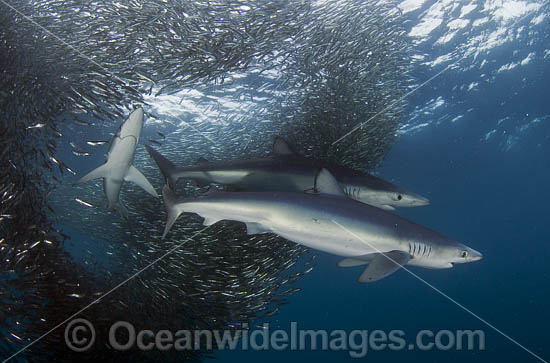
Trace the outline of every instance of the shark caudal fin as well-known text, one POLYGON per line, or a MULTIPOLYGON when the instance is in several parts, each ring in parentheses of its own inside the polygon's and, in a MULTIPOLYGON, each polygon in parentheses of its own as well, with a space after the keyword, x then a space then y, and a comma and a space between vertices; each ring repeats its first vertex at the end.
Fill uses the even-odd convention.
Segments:
POLYGON ((120 201, 117 201, 113 203, 109 203, 108 209, 112 210, 116 210, 125 220, 129 220, 129 213, 127 209, 120 201))
POLYGON ((160 170, 164 177, 166 182, 170 188, 174 188, 177 181, 177 177, 174 174, 177 168, 174 164, 167 159, 158 152, 146 144, 145 146, 149 154, 155 161, 160 170))
POLYGON ((119 200, 115 203, 111 204, 109 204, 109 209, 111 209, 117 211, 127 223, 131 234, 132 232, 133 234, 133 230, 128 210, 127 209, 119 200))
POLYGON ((79 184, 88 181, 99 178, 103 178, 107 176, 108 174, 108 164, 106 163, 91 171, 87 174, 75 182, 75 184, 79 184))
POLYGON ((165 228, 162 237, 164 239, 166 235, 173 225, 179 216, 183 211, 183 205, 180 200, 168 185, 164 185, 162 193, 164 203, 167 214, 167 219, 165 228))

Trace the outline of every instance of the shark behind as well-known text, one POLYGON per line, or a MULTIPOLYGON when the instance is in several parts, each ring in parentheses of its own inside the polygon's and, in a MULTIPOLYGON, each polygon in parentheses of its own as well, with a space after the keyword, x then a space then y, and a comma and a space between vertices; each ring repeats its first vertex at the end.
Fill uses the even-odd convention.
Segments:
POLYGON ((273 148, 273 157, 257 159, 214 162, 202 161, 195 166, 185 167, 177 167, 159 153, 150 147, 146 146, 149 153, 156 162, 169 185, 173 187, 179 179, 190 179, 204 185, 215 183, 226 185, 237 191, 267 191, 300 192, 312 190, 316 173, 321 168, 326 168, 336 177, 346 195, 355 200, 387 210, 393 210, 400 207, 412 207, 428 205, 429 200, 415 193, 406 190, 372 175, 339 165, 304 157, 298 154, 281 138, 276 137, 273 148))
POLYGON ((143 112, 142 108, 138 108, 130 114, 127 120, 122 123, 112 139, 105 163, 99 167, 93 170, 78 180, 76 184, 99 178, 103 178, 104 191, 108 202, 109 209, 116 209, 126 219, 128 219, 128 210, 121 204, 119 196, 123 181, 130 181, 136 184, 153 196, 157 198, 159 197, 154 188, 142 173, 132 165, 132 163, 143 125, 143 112))
POLYGON ((274 233, 296 243, 318 250, 344 257, 338 265, 343 267, 369 264, 359 278, 359 282, 372 282, 385 277, 394 272, 404 265, 410 265, 435 269, 450 268, 455 263, 464 263, 478 260, 483 257, 479 252, 429 229, 378 208, 352 200, 345 195, 336 179, 325 169, 321 169, 315 179, 315 193, 273 192, 215 192, 196 198, 178 198, 167 185, 163 190, 163 195, 168 217, 163 236, 165 236, 179 215, 184 212, 195 213, 203 217, 205 225, 210 225, 222 220, 232 220, 245 223, 248 234, 274 233))

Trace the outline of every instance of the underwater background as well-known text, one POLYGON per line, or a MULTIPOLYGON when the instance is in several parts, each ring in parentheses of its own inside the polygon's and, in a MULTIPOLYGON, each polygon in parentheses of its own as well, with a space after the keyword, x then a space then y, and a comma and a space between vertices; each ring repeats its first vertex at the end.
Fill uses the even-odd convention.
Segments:
MULTIPOLYGON (((389 151, 376 175, 430 198, 431 206, 396 211, 398 214, 464 242, 482 252, 484 256, 481 261, 444 270, 411 269, 416 274, 545 360, 549 357, 547 324, 550 319, 547 283, 549 276, 547 261, 550 256, 547 246, 550 236, 546 203, 550 198, 550 123, 548 102, 550 73, 549 30, 535 25, 528 9, 538 3, 509 1, 497 2, 419 2, 423 5, 410 13, 413 29, 423 22, 439 22, 429 16, 440 5, 442 22, 419 45, 432 60, 452 52, 468 52, 467 45, 477 36, 470 23, 450 40, 434 44, 449 36, 450 30, 443 25, 452 21, 445 10, 477 5, 472 15, 459 18, 472 20, 483 16, 478 11, 491 4, 502 6, 501 21, 479 33, 501 33, 500 40, 490 45, 491 51, 456 61, 463 65, 446 72, 412 95, 401 134, 389 151)), ((485 332, 485 350, 469 351, 369 350, 364 360, 375 362, 532 362, 541 361, 404 271, 400 271, 378 283, 366 285, 349 283, 356 278, 357 270, 336 268, 337 257, 321 253, 317 268, 302 280, 305 290, 296 295, 281 310, 275 325, 290 330, 290 321, 297 321, 302 329, 329 329, 405 330, 410 341, 422 329, 437 330, 480 329, 485 332), (317 292, 311 294, 307 292, 309 286, 317 292)), ((346 352, 247 352, 223 352, 223 358, 245 361, 353 361, 346 352)), ((418 71, 425 80, 443 67, 444 63, 418 71)), ((543 23, 548 21, 548 11, 539 14, 543 23)))
MULTIPOLYGON (((296 321, 300 329, 405 331, 408 343, 420 330, 482 330, 485 334, 485 349, 369 350, 366 356, 354 360, 347 351, 313 350, 247 350, 198 352, 191 355, 112 351, 104 342, 106 332, 91 352, 73 353, 63 345, 63 327, 19 356, 30 361, 55 359, 208 360, 210 356, 221 361, 321 361, 534 362, 550 358, 546 327, 550 321, 548 287, 549 231, 547 203, 550 199, 550 107, 548 103, 550 47, 549 4, 544 1, 438 1, 408 0, 401 2, 317 2, 331 10, 299 17, 310 9, 288 6, 274 16, 266 15, 273 3, 257 1, 262 11, 242 18, 238 30, 281 17, 280 23, 270 23, 250 41, 251 63, 231 60, 230 52, 221 51, 217 56, 194 59, 182 72, 165 73, 182 59, 164 51, 171 47, 143 29, 135 32, 148 35, 166 64, 148 54, 142 77, 159 77, 141 89, 137 80, 128 75, 132 89, 127 96, 112 78, 94 78, 94 72, 63 52, 63 43, 53 53, 76 67, 53 72, 83 75, 77 82, 51 76, 51 89, 72 89, 70 98, 55 102, 79 105, 60 112, 45 110, 58 121, 54 130, 63 134, 52 155, 80 176, 103 162, 106 145, 91 146, 87 141, 109 140, 133 103, 145 102, 146 122, 134 162, 159 191, 163 180, 142 146, 147 142, 184 166, 202 157, 227 160, 269 154, 273 137, 281 134, 308 155, 330 159, 373 172, 377 176, 430 198, 430 206, 396 210, 397 214, 457 240, 483 253, 483 260, 442 270, 409 269, 471 312, 465 310, 404 270, 373 284, 357 284, 358 268, 338 268, 339 257, 301 248, 277 238, 242 237, 244 227, 226 223, 177 252, 166 264, 152 268, 83 314, 99 330, 115 321, 134 319, 137 327, 156 329, 233 328, 246 321, 252 327, 268 322, 270 330, 287 329, 296 321), (386 30, 342 41, 329 25, 316 33, 315 26, 332 18, 335 24, 350 23, 377 29, 389 24, 386 30), (369 59, 368 47, 380 56, 364 68, 377 69, 363 78, 354 78, 354 61, 334 65, 330 60, 369 59), (102 82, 113 81, 114 93, 86 93, 86 82, 91 78, 100 89, 102 82), (364 120, 367 127, 338 148, 329 145, 364 120), (349 83, 332 85, 338 93, 323 93, 322 87, 339 78, 349 83), (217 292, 235 293, 235 289, 243 293, 226 304, 217 292), (307 45, 292 53, 292 44, 277 48, 288 39, 307 45), (223 261, 206 269, 197 268, 202 261, 223 261), (234 275, 241 285, 236 289, 223 276, 234 275), (92 98, 94 108, 76 97, 92 98), (359 24, 360 10, 369 14, 359 24), (73 109, 94 109, 78 115, 73 109), (323 81, 309 75, 318 71, 323 81), (162 91, 169 78, 176 80, 162 91), (396 42, 386 47, 389 38, 396 42)), ((165 218, 162 203, 147 199, 141 190, 125 185, 122 197, 131 209, 133 229, 130 233, 118 214, 107 211, 100 182, 74 187, 76 177, 55 164, 40 179, 54 175, 60 180, 52 190, 23 188, 34 196, 49 194, 54 226, 69 238, 53 245, 64 253, 39 252, 52 266, 36 257, 19 259, 21 251, 36 249, 8 244, 36 222, 2 226, 2 282, 2 358, 7 358, 21 349, 200 229, 200 218, 189 216, 179 222, 173 240, 159 241, 165 218), (63 277, 40 280, 65 265, 63 277), (47 313, 52 325, 38 329, 47 313), (32 281, 36 281, 52 294, 46 294, 32 281), (88 208, 74 198, 94 205, 88 208)), ((110 55, 118 78, 132 68, 121 46, 88 48, 92 58, 109 70, 110 55)), ((30 99, 27 95, 0 91, 6 114, 22 114, 44 100, 30 99)), ((26 19, 20 17, 2 28, 4 50, 11 50, 8 36, 17 24, 25 24, 15 39, 25 39, 26 19)), ((20 77, 11 85, 15 90, 28 75, 5 57, 4 83, 12 82, 9 73, 17 70, 20 77)), ((227 38, 218 44, 201 44, 192 39, 195 53, 232 46, 227 38)), ((18 1, 10 5, 40 18, 39 3, 18 1)), ((5 144, 21 145, 21 153, 29 152, 26 139, 4 132, 5 144)), ((46 17, 43 25, 63 39, 64 28, 46 17)), ((35 57, 29 70, 52 65, 51 59, 35 57)), ((83 50, 93 42, 74 32, 75 44, 83 50)), ((210 16, 207 3, 196 2, 198 11, 210 16)), ((197 193, 195 186, 185 184, 181 192, 197 193)), ((41 135, 36 147, 50 148, 41 135)), ((13 10, 2 2, 4 18, 13 10)), ((247 6, 236 1, 222 6, 247 6)), ((60 20, 65 5, 57 5, 60 20)), ((28 126, 41 120, 29 118, 28 126)))

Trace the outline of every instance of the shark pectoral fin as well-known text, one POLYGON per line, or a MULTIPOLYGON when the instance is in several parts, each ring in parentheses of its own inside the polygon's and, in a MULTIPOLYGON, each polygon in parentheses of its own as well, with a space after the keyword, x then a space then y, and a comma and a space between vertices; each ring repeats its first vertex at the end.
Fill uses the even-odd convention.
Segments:
POLYGON ((297 155, 296 153, 289 145, 285 140, 278 136, 276 136, 274 140, 273 149, 274 154, 277 156, 284 156, 297 155))
POLYGON ((408 262, 411 257, 409 254, 402 251, 395 250, 385 253, 378 253, 373 259, 368 266, 360 276, 358 281, 364 283, 373 282, 386 277, 396 271, 408 262))
POLYGON ((77 184, 91 180, 98 178, 102 178, 107 176, 108 174, 108 164, 106 163, 91 171, 87 174, 74 183, 77 184))
POLYGON ((154 188, 143 174, 136 168, 131 164, 124 178, 124 180, 132 182, 139 186, 154 197, 158 198, 159 196, 154 188))
POLYGON ((334 195, 342 196, 346 196, 337 180, 334 177, 327 169, 321 167, 318 171, 315 177, 314 188, 318 193, 334 195))
POLYGON ((353 258, 347 258, 342 260, 336 265, 339 267, 351 267, 363 265, 370 263, 367 261, 361 260, 353 258))
POLYGON ((247 234, 249 235, 267 233, 271 232, 272 231, 268 228, 259 223, 248 222, 247 224, 246 222, 247 234))
POLYGON ((338 262, 337 265, 339 267, 351 267, 363 265, 370 263, 376 256, 376 254, 367 254, 369 255, 358 256, 356 257, 346 258, 338 262))

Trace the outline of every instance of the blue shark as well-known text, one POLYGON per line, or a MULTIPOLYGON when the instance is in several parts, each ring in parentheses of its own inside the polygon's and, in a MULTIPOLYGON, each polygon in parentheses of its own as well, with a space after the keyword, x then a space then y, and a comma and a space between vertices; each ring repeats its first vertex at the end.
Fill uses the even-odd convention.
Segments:
POLYGON ((105 163, 82 177, 75 183, 77 184, 98 178, 103 178, 104 192, 108 201, 108 205, 109 209, 116 209, 126 219, 128 219, 128 212, 126 208, 120 201, 119 196, 123 181, 129 181, 135 183, 152 196, 158 198, 159 196, 152 185, 147 179, 132 163, 135 151, 138 144, 143 124, 143 108, 138 108, 130 114, 128 118, 120 126, 112 139, 105 163))
POLYGON ((344 257, 338 266, 345 267, 368 265, 359 278, 359 282, 372 282, 384 278, 405 265, 417 266, 434 269, 451 268, 453 264, 476 261, 482 258, 482 254, 475 250, 436 232, 381 209, 353 200, 346 195, 338 182, 327 169, 320 169, 315 178, 315 193, 279 192, 211 192, 199 197, 186 198, 178 197, 166 184, 163 190, 163 197, 168 216, 166 226, 163 234, 164 238, 180 214, 184 212, 197 214, 204 218, 204 225, 211 225, 221 220, 245 222, 248 234, 274 233, 291 241, 318 250, 344 257))
POLYGON ((181 179, 190 179, 195 181, 200 185, 215 183, 230 186, 233 191, 293 191, 300 192, 312 189, 316 172, 321 168, 326 168, 336 177, 346 195, 355 200, 387 210, 393 210, 400 207, 413 207, 429 205, 429 200, 415 193, 408 191, 389 182, 369 174, 346 167, 309 158, 304 157, 295 152, 282 138, 278 137, 274 140, 273 151, 273 157, 257 159, 213 162, 202 160, 196 166, 182 167, 177 167, 153 148, 146 146, 149 153, 156 162, 168 183, 172 187, 181 179))

